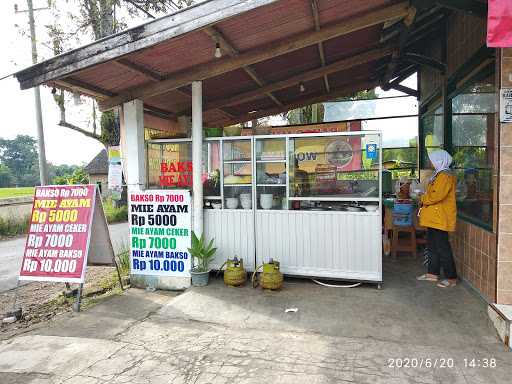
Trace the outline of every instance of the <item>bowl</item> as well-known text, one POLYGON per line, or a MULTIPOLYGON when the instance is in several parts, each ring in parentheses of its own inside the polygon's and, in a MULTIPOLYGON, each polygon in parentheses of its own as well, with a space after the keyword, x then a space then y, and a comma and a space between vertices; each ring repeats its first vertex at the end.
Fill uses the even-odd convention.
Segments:
POLYGON ((220 203, 212 203, 212 207, 215 209, 220 209, 222 208, 222 204, 220 203))
POLYGON ((370 212, 374 212, 378 210, 378 205, 366 205, 365 207, 366 211, 370 212))
POLYGON ((226 208, 229 209, 236 209, 238 208, 239 200, 238 198, 226 198, 226 208))
POLYGON ((273 204, 273 194, 261 194, 260 197, 260 206, 264 209, 268 210, 272 208, 273 204))
POLYGON ((242 208, 248 210, 252 209, 252 199, 241 199, 241 204, 242 208))
POLYGON ((223 136, 223 128, 206 128, 204 129, 205 137, 219 137, 223 136))
POLYGON ((252 197, 250 193, 242 193, 241 195, 240 193, 240 197, 239 195, 241 201, 244 200, 252 200, 252 197))
POLYGON ((241 135, 242 127, 240 126, 230 126, 228 127, 224 127, 223 132, 224 132, 224 136, 239 136, 241 135))

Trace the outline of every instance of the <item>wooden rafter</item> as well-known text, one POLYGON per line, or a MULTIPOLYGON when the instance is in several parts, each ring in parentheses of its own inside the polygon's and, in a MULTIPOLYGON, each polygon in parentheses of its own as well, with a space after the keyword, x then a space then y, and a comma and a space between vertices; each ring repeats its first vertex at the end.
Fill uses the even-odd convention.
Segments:
MULTIPOLYGON (((80 93, 99 99, 111 97, 115 96, 116 94, 104 89, 73 78, 68 76, 66 79, 54 81, 51 85, 66 90, 70 92, 78 91, 80 93)), ((144 110, 158 117, 170 119, 176 118, 174 114, 168 111, 159 108, 144 104, 144 110)))
POLYGON ((386 47, 363 52, 335 62, 324 67, 317 68, 268 85, 259 89, 238 94, 227 98, 214 101, 206 104, 204 110, 210 110, 222 107, 237 105, 259 98, 268 92, 272 92, 288 88, 296 85, 301 82, 305 82, 323 77, 323 76, 368 63, 389 55, 392 53, 392 48, 386 47))
MULTIPOLYGON (((204 29, 204 32, 208 34, 214 42, 218 43, 223 51, 232 57, 239 56, 239 52, 226 38, 218 29, 213 26, 204 29)), ((260 87, 264 87, 266 84, 256 72, 254 69, 249 66, 243 66, 242 68, 253 80, 260 87)), ((266 95, 271 98, 274 103, 280 106, 282 103, 270 92, 266 93, 266 95)))
POLYGON ((224 125, 229 125, 237 123, 240 123, 264 117, 276 115, 281 113, 308 105, 319 103, 345 96, 349 96, 358 91, 365 89, 370 89, 375 88, 379 84, 378 80, 370 81, 364 78, 362 82, 352 83, 333 89, 331 87, 331 92, 327 94, 324 94, 302 99, 288 104, 281 107, 276 107, 254 113, 250 113, 239 116, 231 120, 223 122, 224 125))
POLYGON ((119 59, 113 61, 113 63, 123 68, 140 74, 152 80, 156 81, 160 81, 164 79, 162 75, 155 71, 142 65, 133 62, 127 59, 119 59))
MULTIPOLYGON (((138 73, 154 81, 161 81, 166 78, 155 71, 154 71, 144 66, 138 64, 126 59, 120 59, 113 61, 115 64, 120 66, 125 69, 138 73)), ((175 89, 174 91, 179 93, 190 98, 192 96, 187 92, 183 90, 179 89, 175 89)), ((223 114, 233 117, 233 115, 226 111, 220 110, 223 114)))
POLYGON ((100 109, 105 110, 137 98, 143 99, 173 90, 195 81, 202 80, 216 76, 278 56, 316 44, 320 42, 344 35, 408 15, 408 1, 398 3, 391 6, 377 9, 360 16, 348 19, 314 32, 309 31, 284 39, 269 46, 254 49, 234 57, 230 57, 225 59, 196 66, 160 82, 147 84, 124 92, 117 96, 99 103, 100 109))
MULTIPOLYGON (((316 31, 320 31, 319 9, 317 0, 311 0, 312 14, 314 21, 316 31)), ((321 63, 322 67, 326 65, 325 55, 325 51, 323 46, 323 42, 318 42, 318 50, 321 63)), ((329 76, 325 75, 323 77, 325 89, 328 94, 330 91, 330 87, 328 77, 329 76)))
POLYGON ((105 99, 107 98, 116 96, 116 94, 104 89, 82 81, 75 79, 72 77, 67 77, 63 79, 52 82, 57 87, 72 92, 76 91, 85 95, 101 99, 105 99))

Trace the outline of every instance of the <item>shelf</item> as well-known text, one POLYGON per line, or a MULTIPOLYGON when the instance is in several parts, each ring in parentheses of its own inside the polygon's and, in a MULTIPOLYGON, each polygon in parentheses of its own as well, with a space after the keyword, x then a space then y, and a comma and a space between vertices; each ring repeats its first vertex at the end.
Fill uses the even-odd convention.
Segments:
POLYGON ((336 196, 330 197, 326 196, 322 196, 320 197, 289 197, 290 202, 291 201, 355 201, 376 202, 380 202, 380 198, 378 197, 362 197, 350 196, 344 197, 336 196))
POLYGON ((252 187, 252 184, 224 184, 224 187, 252 187))
POLYGON ((256 160, 256 163, 286 163, 286 159, 277 160, 277 159, 275 160, 256 160))
POLYGON ((286 187, 286 184, 258 184, 255 186, 260 187, 286 187))
POLYGON ((220 196, 204 196, 203 198, 207 200, 222 200, 222 197, 220 196))
POLYGON ((229 161, 225 161, 222 163, 227 164, 250 164, 253 162, 250 160, 231 160, 229 161))

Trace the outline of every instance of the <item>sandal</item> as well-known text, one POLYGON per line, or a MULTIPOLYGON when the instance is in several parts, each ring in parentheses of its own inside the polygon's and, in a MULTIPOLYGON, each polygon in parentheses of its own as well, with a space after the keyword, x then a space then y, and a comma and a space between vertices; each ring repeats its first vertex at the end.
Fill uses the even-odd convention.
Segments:
POLYGON ((447 279, 444 279, 436 285, 441 288, 447 288, 456 286, 457 283, 455 282, 451 282, 447 279))
POLYGON ((418 276, 417 275, 416 280, 421 281, 426 281, 437 282, 438 280, 438 278, 435 278, 430 276, 426 274, 422 274, 424 275, 418 276))

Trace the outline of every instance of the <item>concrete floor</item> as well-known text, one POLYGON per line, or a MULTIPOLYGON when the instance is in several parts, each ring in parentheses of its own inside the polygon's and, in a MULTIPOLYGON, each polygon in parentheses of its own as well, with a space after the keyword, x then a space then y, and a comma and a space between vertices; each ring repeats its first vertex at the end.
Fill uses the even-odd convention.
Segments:
POLYGON ((259 289, 225 287, 220 279, 214 280, 208 287, 191 289, 176 297, 136 290, 102 303, 79 315, 64 316, 51 325, 5 341, 0 344, 0 380, 1 384, 22 383, 194 383, 345 383, 512 383, 512 355, 499 342, 486 314, 486 306, 463 285, 447 290, 442 290, 427 282, 417 282, 413 277, 422 271, 418 261, 402 260, 396 263, 385 263, 384 290, 378 291, 373 285, 349 289, 333 289, 317 286, 307 280, 287 280, 281 292, 266 292, 259 289), (464 359, 474 359, 483 364, 485 359, 496 359, 496 368, 464 367, 464 359), (390 359, 414 359, 411 364, 436 365, 436 367, 390 367, 390 359), (298 307, 297 313, 285 313, 285 308, 298 307), (453 358, 453 367, 440 367, 445 363, 450 363, 453 358))

